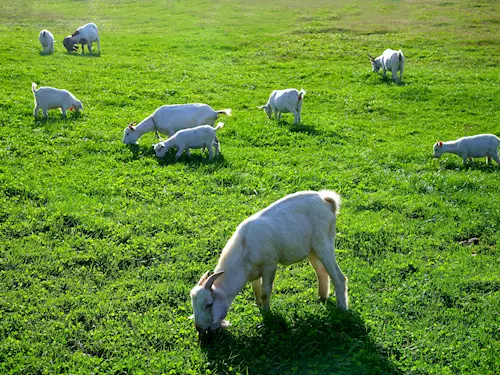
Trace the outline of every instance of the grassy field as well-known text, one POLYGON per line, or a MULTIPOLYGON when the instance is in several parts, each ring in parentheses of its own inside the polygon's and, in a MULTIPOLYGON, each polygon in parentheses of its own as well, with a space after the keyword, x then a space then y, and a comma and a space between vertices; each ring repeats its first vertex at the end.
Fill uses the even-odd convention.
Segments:
POLYGON ((500 3, 494 0, 260 1, 223 0, 149 1, 4 1, 0 5, 0 373, 5 374, 411 374, 496 374, 500 366, 500 166, 479 160, 466 167, 456 155, 432 158, 433 143, 479 133, 500 134, 500 3), (337 253, 339 264, 350 281, 350 312, 337 311, 334 296, 324 305, 317 299, 315 271, 306 263, 278 269, 271 305, 273 315, 264 323, 248 285, 231 306, 228 318, 233 325, 226 331, 200 341, 192 323, 189 291, 203 273, 214 268, 221 249, 240 221, 290 192, 325 189, 337 190, 344 202, 338 219, 337 253), (173 153, 158 161, 151 148, 154 134, 146 134, 135 148, 121 143, 125 125, 146 117, 162 104, 204 102, 216 109, 233 108, 233 117, 224 117, 225 126, 219 133, 223 156, 211 163, 199 150, 175 163, 173 153), (81 115, 72 112, 65 121, 57 110, 50 111, 48 120, 34 119, 31 83, 69 89, 85 106, 81 115), (273 89, 291 87, 306 89, 301 125, 293 125, 293 116, 284 114, 279 124, 259 110, 273 89), (100 26, 101 56, 66 54, 61 39, 90 20, 100 26), (372 73, 367 54, 378 55, 387 47, 403 50, 407 61, 402 87, 372 73), (42 56, 37 34, 45 27, 56 36, 55 54, 42 56))

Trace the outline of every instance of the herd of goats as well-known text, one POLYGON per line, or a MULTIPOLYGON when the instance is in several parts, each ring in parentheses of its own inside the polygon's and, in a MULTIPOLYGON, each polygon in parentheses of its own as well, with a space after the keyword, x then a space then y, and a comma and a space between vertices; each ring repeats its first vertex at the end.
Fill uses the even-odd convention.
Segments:
MULTIPOLYGON (((336 217, 340 207, 340 196, 331 190, 317 191, 303 191, 288 195, 244 220, 238 227, 223 249, 216 267, 211 276, 207 270, 190 293, 194 313, 192 317, 199 332, 211 332, 229 325, 225 318, 232 302, 247 282, 251 281, 256 303, 264 312, 269 311, 272 286, 278 264, 292 264, 307 258, 316 271, 320 298, 327 299, 330 291, 330 278, 333 282, 338 308, 348 310, 348 296, 347 279, 340 269, 335 257, 336 217)), ((124 131, 123 144, 136 144, 139 138, 146 133, 155 132, 160 142, 154 145, 156 156, 163 157, 170 148, 177 148, 176 159, 186 150, 188 156, 190 149, 208 149, 209 159, 213 158, 213 145, 217 156, 220 152, 220 143, 215 132, 224 126, 222 122, 213 127, 219 115, 231 115, 230 108, 216 111, 206 104, 163 105, 138 124, 129 124, 124 131), (158 133, 168 134, 168 139, 162 140, 158 133)), ((486 157, 489 163, 493 159, 500 164, 498 153, 500 138, 493 134, 482 134, 445 142, 439 141, 434 144, 433 155, 439 157, 444 153, 453 153, 461 157, 464 164, 471 158, 486 157)), ((83 104, 69 91, 48 87, 39 87, 33 82, 32 89, 35 99, 34 117, 37 117, 41 108, 46 119, 48 110, 59 108, 65 117, 67 110, 83 110, 83 104)), ((293 113, 295 125, 300 123, 303 99, 306 94, 304 90, 287 89, 273 91, 265 105, 261 106, 269 118, 280 120, 282 113, 293 113)), ((392 71, 392 81, 401 85, 405 59, 401 51, 387 49, 378 57, 370 57, 373 72, 392 71)), ((96 42, 100 55, 100 41, 97 27, 93 22, 78 28, 71 36, 64 37, 63 44, 69 54, 78 50, 79 43, 84 54, 84 45, 92 54, 92 43, 96 42)), ((38 36, 44 53, 54 53, 54 36, 47 30, 42 30, 38 36)))

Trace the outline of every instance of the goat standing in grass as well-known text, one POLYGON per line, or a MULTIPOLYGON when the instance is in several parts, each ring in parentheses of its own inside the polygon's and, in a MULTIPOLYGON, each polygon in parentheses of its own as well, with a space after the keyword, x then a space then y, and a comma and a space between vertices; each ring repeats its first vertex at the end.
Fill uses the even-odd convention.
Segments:
POLYGON ((392 81, 398 84, 402 84, 402 74, 403 76, 405 58, 401 50, 397 51, 390 49, 386 49, 381 56, 375 58, 369 55, 372 67, 373 72, 377 72, 382 68, 384 77, 386 77, 386 71, 389 70, 392 72, 392 81), (397 73, 399 70, 399 78, 398 80, 397 73))
POLYGON ((329 280, 333 279, 338 307, 344 310, 348 310, 348 297, 347 280, 337 263, 335 256, 336 217, 340 206, 340 197, 333 191, 305 191, 286 196, 246 219, 238 227, 223 249, 214 273, 210 276, 208 270, 190 292, 194 314, 192 315, 198 332, 213 331, 230 324, 224 319, 232 302, 248 281, 251 281, 257 305, 265 311, 269 311, 272 286, 278 264, 288 265, 308 258, 316 272, 319 285, 319 294, 322 299, 327 299, 329 294, 329 280))
POLYGON ((294 116, 294 124, 299 124, 301 119, 301 114, 303 98, 306 93, 302 88, 300 92, 295 89, 287 89, 283 90, 274 90, 271 94, 266 104, 257 108, 264 109, 270 120, 272 118, 272 114, 274 113, 275 119, 279 121, 282 113, 292 113, 294 116))
POLYGON ((440 141, 436 142, 433 147, 433 153, 435 157, 439 157, 444 153, 452 153, 461 157, 463 161, 463 164, 466 164, 468 159, 480 157, 487 157, 487 162, 491 163, 491 159, 494 159, 500 165, 500 159, 498 153, 498 148, 500 144, 500 138, 493 134, 481 134, 476 136, 463 137, 453 141, 444 142, 440 141))
POLYGON ((37 85, 33 81, 32 86, 32 90, 35 100, 34 117, 37 117, 40 109, 41 109, 45 118, 49 115, 47 113, 49 109, 53 109, 60 108, 64 117, 66 117, 66 111, 75 109, 76 111, 83 110, 83 105, 73 94, 66 90, 62 90, 51 87, 41 87, 37 89, 37 85))
POLYGON ((54 38, 53 34, 49 31, 44 29, 45 30, 40 31, 39 37, 39 41, 43 48, 43 53, 46 54, 50 54, 54 52, 54 38))

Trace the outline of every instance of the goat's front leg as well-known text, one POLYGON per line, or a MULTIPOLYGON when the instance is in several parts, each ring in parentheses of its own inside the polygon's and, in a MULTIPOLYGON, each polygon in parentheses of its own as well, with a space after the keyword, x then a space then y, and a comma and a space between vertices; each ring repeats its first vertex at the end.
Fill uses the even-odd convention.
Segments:
POLYGON ((87 45, 90 55, 92 52, 92 43, 90 42, 89 41, 87 45))
POLYGON ((178 160, 182 154, 184 150, 184 148, 179 148, 175 156, 175 160, 178 160))

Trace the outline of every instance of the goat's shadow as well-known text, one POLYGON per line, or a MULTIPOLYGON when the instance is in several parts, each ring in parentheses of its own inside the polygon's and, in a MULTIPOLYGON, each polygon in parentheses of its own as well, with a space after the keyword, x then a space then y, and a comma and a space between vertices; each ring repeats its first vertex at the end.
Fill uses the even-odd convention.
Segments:
POLYGON ((231 329, 213 334, 200 337, 201 348, 206 354, 209 368, 215 373, 227 373, 229 368, 252 374, 342 374, 346 373, 369 374, 402 374, 389 359, 383 348, 376 344, 370 336, 369 331, 359 315, 353 312, 341 312, 329 301, 325 304, 326 316, 311 315, 306 317, 286 316, 274 313, 266 316, 264 324, 249 336, 239 336, 231 334, 231 329))
POLYGON ((101 55, 100 53, 93 52, 91 53, 87 52, 83 54, 79 51, 75 51, 77 52, 65 52, 65 54, 69 56, 80 57, 86 57, 88 58, 93 57, 91 58, 96 57, 98 58, 102 56, 101 55))
POLYGON ((489 163, 485 163, 485 158, 477 158, 472 162, 469 161, 465 166, 458 158, 454 160, 445 160, 439 161, 439 169, 466 171, 470 170, 479 171, 487 173, 500 173, 500 166, 493 160, 489 163))
POLYGON ((175 159, 176 149, 169 150, 163 158, 156 158, 156 155, 152 146, 133 145, 128 145, 128 146, 132 153, 132 160, 136 160, 145 157, 152 157, 157 159, 158 165, 162 166, 166 166, 178 163, 181 163, 186 165, 193 169, 197 168, 204 165, 211 165, 215 167, 226 167, 230 164, 224 157, 222 153, 215 157, 211 160, 208 159, 208 153, 195 152, 191 151, 191 155, 187 156, 184 152, 178 160, 175 159))
POLYGON ((61 111, 50 110, 46 119, 40 111, 39 115, 35 118, 34 117, 33 126, 35 127, 46 126, 50 124, 55 124, 64 123, 66 124, 73 123, 81 119, 85 115, 80 111, 67 111, 66 117, 63 117, 61 111))
POLYGON ((302 123, 297 124, 291 123, 288 122, 284 120, 280 120, 279 122, 278 120, 278 126, 281 127, 286 128, 291 132, 297 132, 306 134, 312 136, 316 136, 321 134, 321 132, 319 131, 313 126, 302 123))

